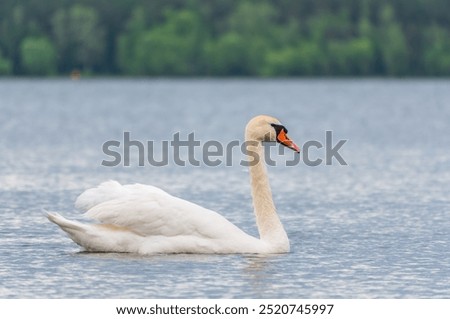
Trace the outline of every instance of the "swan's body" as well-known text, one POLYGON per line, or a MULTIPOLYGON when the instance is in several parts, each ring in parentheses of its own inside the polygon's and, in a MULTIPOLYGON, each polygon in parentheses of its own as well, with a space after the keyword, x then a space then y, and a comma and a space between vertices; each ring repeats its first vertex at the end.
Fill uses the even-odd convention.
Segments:
MULTIPOLYGON (((49 213, 47 218, 62 228, 72 240, 89 251, 106 252, 129 252, 143 254, 170 253, 284 253, 289 251, 289 240, 276 212, 272 197, 265 166, 262 160, 259 160, 249 166, 255 215, 260 235, 259 239, 245 233, 218 213, 179 198, 172 196, 158 188, 142 184, 122 185, 114 181, 105 182, 95 188, 89 189, 80 195, 75 204, 78 209, 85 211, 85 216, 97 220, 99 224, 85 224, 67 219, 57 214, 49 213)), ((255 142, 248 144, 248 151, 260 155, 258 159, 264 159, 261 141, 276 140, 297 151, 298 147, 284 135, 287 131, 276 119, 266 116, 258 116, 250 121, 246 129, 246 141, 255 142)))

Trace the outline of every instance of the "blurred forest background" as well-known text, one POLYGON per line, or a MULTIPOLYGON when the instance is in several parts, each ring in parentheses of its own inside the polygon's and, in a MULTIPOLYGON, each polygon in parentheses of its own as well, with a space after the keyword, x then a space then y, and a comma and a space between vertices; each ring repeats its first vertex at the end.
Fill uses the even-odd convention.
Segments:
POLYGON ((450 0, 444 0, 246 0, 37 0, 0 0, 0 75, 67 75, 75 70, 87 75, 169 76, 450 76, 450 0))

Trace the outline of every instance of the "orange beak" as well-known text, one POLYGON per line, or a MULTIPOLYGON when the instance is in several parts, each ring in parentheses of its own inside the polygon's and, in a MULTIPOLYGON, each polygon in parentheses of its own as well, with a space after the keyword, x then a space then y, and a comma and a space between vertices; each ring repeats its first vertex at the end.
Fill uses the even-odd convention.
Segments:
POLYGON ((285 129, 281 129, 277 137, 277 141, 287 147, 297 152, 298 153, 300 152, 300 148, 288 137, 284 130, 285 129))

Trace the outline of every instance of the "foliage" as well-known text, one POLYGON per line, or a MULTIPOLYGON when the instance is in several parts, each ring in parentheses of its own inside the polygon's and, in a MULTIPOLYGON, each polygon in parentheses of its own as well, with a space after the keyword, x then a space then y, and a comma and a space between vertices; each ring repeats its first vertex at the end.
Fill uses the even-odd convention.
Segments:
POLYGON ((408 49, 405 37, 401 27, 395 20, 393 6, 387 5, 382 8, 381 17, 381 25, 378 31, 378 44, 384 64, 384 72, 390 75, 406 75, 408 63, 409 58, 408 49))
POLYGON ((263 68, 265 57, 270 48, 270 44, 273 38, 272 33, 274 29, 273 19, 275 14, 274 8, 266 3, 259 3, 241 2, 236 9, 230 16, 228 20, 228 31, 215 39, 210 40, 205 47, 206 58, 208 65, 208 73, 214 75, 258 75, 263 68))
POLYGON ((0 75, 36 75, 67 74, 75 70, 91 74, 145 75, 154 76, 363 76, 379 75, 393 76, 450 76, 450 15, 447 0, 320 0, 137 0, 73 0, 69 1, 1 0, 0 5, 0 75))
POLYGON ((329 43, 329 54, 335 57, 331 61, 331 67, 337 74, 348 75, 370 75, 373 71, 374 49, 371 39, 364 37, 343 41, 333 41, 329 43))
POLYGON ((73 68, 85 70, 90 70, 96 67, 102 56, 105 48, 104 39, 104 32, 99 23, 98 13, 94 9, 77 4, 68 9, 58 9, 53 16, 51 21, 54 41, 59 53, 59 65, 62 70, 69 70, 73 68))
POLYGON ((140 73, 140 68, 139 61, 136 60, 136 46, 139 45, 139 41, 146 28, 146 20, 143 8, 141 7, 136 7, 133 11, 127 24, 125 32, 119 35, 117 42, 117 58, 116 60, 118 67, 123 73, 128 74, 135 75, 140 73))
POLYGON ((0 53, 0 75, 8 75, 11 73, 12 69, 12 65, 10 61, 3 56, 1 52, 0 53))
POLYGON ((328 73, 328 62, 324 50, 318 44, 313 41, 301 41, 299 45, 295 47, 286 47, 277 51, 271 51, 267 56, 265 67, 263 74, 267 76, 282 75, 282 76, 303 75, 309 76, 316 75, 324 75, 328 73))
POLYGON ((26 37, 23 41, 20 47, 22 62, 23 67, 27 74, 36 75, 49 75, 54 74, 56 69, 55 58, 55 51, 51 42, 47 38, 43 37, 26 37))
POLYGON ((436 26, 430 26, 426 31, 427 46, 425 50, 424 57, 425 69, 429 75, 449 75, 448 70, 450 70, 450 38, 448 32, 444 29, 440 27, 436 26))

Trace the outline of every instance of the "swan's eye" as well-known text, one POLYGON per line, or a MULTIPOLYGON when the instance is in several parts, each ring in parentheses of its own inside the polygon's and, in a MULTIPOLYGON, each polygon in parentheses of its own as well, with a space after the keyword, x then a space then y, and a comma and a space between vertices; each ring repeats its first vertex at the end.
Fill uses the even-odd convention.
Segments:
POLYGON ((279 134, 283 129, 286 134, 289 132, 288 131, 283 125, 279 124, 272 123, 271 126, 274 127, 275 130, 277 135, 279 135, 279 134))

